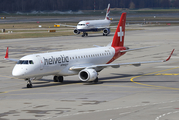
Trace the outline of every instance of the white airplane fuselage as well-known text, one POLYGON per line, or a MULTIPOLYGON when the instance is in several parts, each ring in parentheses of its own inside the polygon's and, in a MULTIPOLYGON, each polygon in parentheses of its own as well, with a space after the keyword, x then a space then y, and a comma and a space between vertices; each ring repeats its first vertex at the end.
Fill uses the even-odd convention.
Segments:
POLYGON ((64 76, 71 75, 75 75, 79 73, 79 71, 71 71, 70 68, 74 66, 86 65, 105 64, 109 62, 111 60, 115 53, 115 49, 113 47, 109 46, 105 47, 101 47, 84 49, 73 50, 65 51, 58 52, 44 53, 29 55, 25 56, 20 59, 20 61, 24 62, 24 63, 18 64, 16 64, 12 72, 12 75, 15 77, 23 79, 35 77, 36 78, 49 75, 59 75, 64 76), (33 64, 30 64, 29 61, 33 61, 33 64), (23 61, 28 61, 28 63, 24 64, 26 62, 23 61))
POLYGON ((87 36, 88 36, 88 33, 86 32, 95 32, 103 30, 103 36, 108 36, 106 35, 110 34, 110 25, 111 21, 109 17, 110 9, 110 4, 108 4, 107 11, 106 10, 106 15, 105 19, 99 20, 91 20, 81 21, 79 22, 74 30, 74 34, 80 34, 82 31, 83 33, 82 37, 87 36))
POLYGON ((80 21, 77 26, 77 29, 81 32, 94 31, 98 31, 102 30, 106 28, 109 28, 111 21, 109 20, 103 19, 105 20, 94 20, 84 21, 80 21))

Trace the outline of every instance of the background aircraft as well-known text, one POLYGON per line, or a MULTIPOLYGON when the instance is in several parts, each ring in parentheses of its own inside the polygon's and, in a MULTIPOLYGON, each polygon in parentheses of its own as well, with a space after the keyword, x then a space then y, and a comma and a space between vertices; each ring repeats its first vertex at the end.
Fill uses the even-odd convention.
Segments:
POLYGON ((111 19, 109 18, 110 8, 110 4, 108 4, 108 6, 105 19, 101 20, 94 20, 80 21, 77 25, 77 26, 68 25, 60 24, 55 24, 58 25, 70 27, 74 27, 75 28, 74 30, 74 34, 81 34, 79 33, 83 32, 82 37, 87 36, 88 36, 88 33, 86 32, 92 32, 103 31, 103 36, 108 36, 106 35, 110 34, 110 27, 111 19))
POLYGON ((155 61, 133 62, 126 63, 112 64, 110 63, 112 62, 129 51, 137 50, 147 48, 149 47, 147 47, 132 49, 127 48, 129 47, 124 47, 125 26, 126 20, 126 13, 122 13, 121 17, 112 42, 108 45, 104 47, 99 47, 82 49, 74 50, 62 51, 45 53, 41 53, 28 55, 23 57, 19 60, 9 58, 8 52, 8 48, 7 47, 5 58, 7 60, 16 61, 17 63, 14 67, 12 73, 13 76, 18 78, 27 80, 27 88, 31 88, 32 86, 31 80, 35 79, 39 79, 43 77, 43 76, 54 75, 54 79, 53 77, 54 82, 63 82, 63 76, 78 75, 80 80, 82 81, 91 82, 98 82, 98 72, 99 72, 105 68, 108 67, 118 68, 123 65, 130 65, 139 66, 142 64, 147 63, 151 63, 164 62, 168 61, 173 53, 174 49, 171 53, 169 57, 165 60, 155 61))

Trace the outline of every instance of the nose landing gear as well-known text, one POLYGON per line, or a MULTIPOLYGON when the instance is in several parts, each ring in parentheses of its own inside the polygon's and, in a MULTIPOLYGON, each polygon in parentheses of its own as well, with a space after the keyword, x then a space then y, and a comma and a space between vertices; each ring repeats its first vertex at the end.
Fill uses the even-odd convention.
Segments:
POLYGON ((26 79, 27 81, 27 88, 32 88, 32 85, 31 78, 26 79))
POLYGON ((88 36, 88 33, 84 32, 83 31, 82 37, 87 36, 88 36))

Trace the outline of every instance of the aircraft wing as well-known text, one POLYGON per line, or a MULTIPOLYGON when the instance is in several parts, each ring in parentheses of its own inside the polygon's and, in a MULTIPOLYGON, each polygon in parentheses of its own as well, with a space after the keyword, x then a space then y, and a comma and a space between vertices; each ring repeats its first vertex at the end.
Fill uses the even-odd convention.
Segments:
POLYGON ((94 27, 97 29, 103 29, 108 28, 110 27, 94 27))
POLYGON ((108 26, 111 28, 117 28, 117 24, 116 26, 108 26))
POLYGON ((17 62, 20 60, 16 59, 9 58, 8 51, 9 48, 7 46, 6 54, 4 58, 6 60, 17 62))
POLYGON ((125 52, 137 50, 149 48, 155 47, 157 46, 150 46, 146 47, 136 48, 132 49, 122 50, 119 52, 125 52))
POLYGON ((68 27, 76 28, 77 26, 70 25, 62 24, 54 24, 57 25, 68 27))
POLYGON ((167 59, 158 61, 150 61, 136 62, 123 63, 115 64, 105 64, 93 65, 89 66, 91 65, 78 66, 74 66, 69 69, 71 70, 75 70, 90 69, 96 69, 101 68, 102 69, 108 67, 119 68, 120 66, 127 65, 132 65, 136 66, 136 67, 141 65, 142 64, 155 63, 166 62, 170 60, 172 53, 173 55, 174 50, 174 48, 171 53, 167 59))
POLYGON ((20 61, 18 59, 6 58, 3 59, 16 62, 20 61))

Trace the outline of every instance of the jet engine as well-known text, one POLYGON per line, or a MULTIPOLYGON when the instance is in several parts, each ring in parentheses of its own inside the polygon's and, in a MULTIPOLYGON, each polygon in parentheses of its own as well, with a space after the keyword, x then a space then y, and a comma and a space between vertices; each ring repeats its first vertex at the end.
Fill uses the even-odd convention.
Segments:
POLYGON ((80 71, 78 75, 81 81, 94 81, 97 77, 98 76, 97 72, 93 69, 84 69, 80 71))
POLYGON ((106 35, 110 34, 110 29, 109 28, 105 28, 103 31, 103 36, 108 36, 106 35))
POLYGON ((80 34, 80 31, 78 29, 74 29, 74 34, 80 34))

